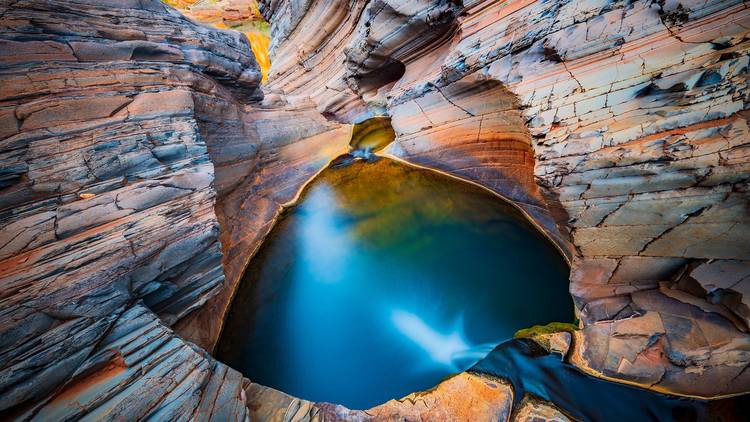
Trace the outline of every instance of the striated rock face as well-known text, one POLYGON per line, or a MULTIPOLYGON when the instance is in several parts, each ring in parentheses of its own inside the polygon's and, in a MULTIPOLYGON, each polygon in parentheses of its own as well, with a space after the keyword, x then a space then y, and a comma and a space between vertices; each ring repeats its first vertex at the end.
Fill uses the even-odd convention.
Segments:
POLYGON ((219 333, 224 311, 245 265, 285 202, 292 200, 303 184, 332 158, 348 149, 349 127, 327 120, 309 106, 288 106, 283 99, 270 94, 265 102, 258 86, 261 76, 246 39, 241 33, 216 30, 197 25, 157 1, 77 2, 18 1, 1 3, 0 136, 0 280, 0 414, 30 419, 125 418, 179 418, 191 412, 196 418, 243 419, 242 377, 176 336, 165 326, 174 325, 183 336, 210 350, 219 333))
POLYGON ((269 42, 268 25, 263 19, 259 11, 257 0, 216 0, 208 1, 186 0, 161 0, 174 7, 186 16, 201 23, 222 29, 233 29, 245 33, 249 41, 256 60, 263 75, 263 81, 266 81, 270 64, 268 53, 269 42))
POLYGON ((225 286, 219 223, 223 213, 215 211, 216 191, 225 192, 236 182, 231 166, 257 159, 257 138, 239 144, 225 137, 228 119, 214 126, 217 110, 242 110, 245 102, 262 98, 258 85, 261 77, 245 38, 238 33, 213 30, 196 25, 156 1, 80 2, 3 2, 0 12, 2 58, 0 102, 2 173, 0 200, 0 286, 2 305, 0 313, 0 412, 7 415, 53 419, 140 417, 183 417, 189 411, 198 418, 244 419, 245 409, 240 396, 242 377, 176 337, 166 327, 202 305, 225 286))
POLYGON ((91 420, 184 420, 248 421, 248 417, 244 389, 249 382, 238 372, 216 361, 194 345, 185 342, 162 324, 158 317, 141 304, 136 304, 125 311, 91 352, 89 357, 78 365, 71 381, 49 398, 30 410, 12 415, 17 418, 44 421, 78 420, 84 418, 91 420))
POLYGON ((0 15, 2 63, 0 96, 2 173, 0 200, 0 269, 2 310, 0 314, 1 357, 0 362, 0 410, 30 409, 63 385, 71 382, 117 322, 139 298, 168 325, 195 309, 220 290, 224 280, 217 219, 215 212, 214 168, 199 128, 200 97, 250 100, 261 96, 256 86, 261 78, 245 40, 234 33, 214 31, 194 24, 157 2, 127 1, 111 2, 3 1, 0 15))
POLYGON ((750 13, 741 1, 610 1, 572 2, 496 1, 352 2, 348 8, 334 2, 309 0, 305 2, 263 1, 260 9, 272 23, 272 67, 269 87, 295 99, 312 99, 320 112, 340 121, 360 121, 371 114, 387 113, 398 136, 385 152, 485 185, 520 204, 564 250, 569 236, 573 267, 570 287, 584 326, 576 342, 578 364, 589 371, 656 389, 703 396, 750 391, 747 315, 750 226, 748 103, 748 28, 750 13))

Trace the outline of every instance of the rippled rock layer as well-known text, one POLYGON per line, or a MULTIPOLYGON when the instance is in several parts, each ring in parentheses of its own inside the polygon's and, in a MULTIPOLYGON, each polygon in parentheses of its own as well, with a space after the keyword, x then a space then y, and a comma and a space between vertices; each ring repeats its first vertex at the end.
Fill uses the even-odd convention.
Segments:
MULTIPOLYGON (((199 117, 204 99, 260 98, 257 83, 261 77, 245 42, 237 34, 214 31, 196 25, 157 2, 124 1, 111 4, 45 1, 4 2, 0 16, 2 129, 2 182, 0 268, 2 300, 0 326, 3 349, 0 365, 0 410, 33 412, 37 405, 65 386, 76 382, 117 324, 125 323, 136 300, 142 300, 168 325, 200 306, 224 284, 215 202, 214 171, 200 127, 199 117)), ((142 374, 123 381, 137 383, 142 374)), ((141 352, 147 356, 158 351, 148 348, 141 352)))
MULTIPOLYGON (((91 416, 96 418, 181 417, 192 413, 196 418, 243 419, 242 377, 178 337, 167 327, 202 309, 225 306, 232 289, 247 258, 273 218, 279 203, 290 200, 300 186, 332 157, 345 150, 349 132, 341 136, 340 148, 333 147, 340 125, 330 123, 308 107, 285 108, 283 101, 261 102, 260 72, 243 34, 200 27, 157 1, 86 2, 14 1, 0 4, 1 81, 0 100, 2 179, 0 202, 0 296, 3 304, 0 313, 0 409, 4 415, 61 419, 91 416), (331 130, 324 144, 316 135, 331 130)), ((183 329, 181 334, 209 348, 221 322, 221 313, 209 319, 207 330, 183 329)))

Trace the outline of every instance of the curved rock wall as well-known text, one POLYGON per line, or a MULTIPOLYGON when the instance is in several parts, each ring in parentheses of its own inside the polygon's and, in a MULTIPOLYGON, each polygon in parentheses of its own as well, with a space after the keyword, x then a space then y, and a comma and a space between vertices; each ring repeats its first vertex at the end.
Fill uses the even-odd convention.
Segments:
POLYGON ((212 101, 201 118, 209 153, 216 168, 216 188, 218 192, 216 212, 220 226, 225 280, 223 289, 200 309, 176 324, 175 328, 181 335, 211 352, 218 339, 231 300, 249 260, 272 227, 284 204, 293 201, 306 182, 335 157, 347 151, 351 128, 325 119, 315 109, 312 104, 289 106, 282 99, 269 95, 265 102, 239 109, 228 107, 216 107, 212 101))
POLYGON ((0 15, 0 42, 3 46, 0 101, 2 166, 0 272, 2 280, 0 410, 16 416, 63 419, 89 417, 182 417, 187 411, 200 418, 245 418, 242 377, 176 336, 162 324, 175 325, 183 337, 211 349, 220 332, 223 316, 245 265, 285 203, 290 201, 312 175, 347 148, 350 127, 326 120, 310 105, 289 106, 284 99, 270 94, 264 102, 258 86, 261 76, 244 35, 198 26, 157 1, 93 2, 54 2, 22 1, 3 3, 0 15), (159 379, 173 373, 173 385, 159 379))
MULTIPOLYGON (((263 97, 257 87, 261 76, 243 36, 197 26, 157 1, 6 1, 0 7, 0 121, 1 190, 0 195, 0 344, 0 413, 61 420, 83 416, 145 415, 169 404, 175 387, 190 388, 193 410, 206 416, 219 411, 209 388, 240 388, 241 376, 201 354, 172 336, 166 327, 197 308, 222 289, 224 276, 215 201, 215 170, 206 144, 204 110, 222 102, 236 104, 263 97), (82 389, 88 391, 90 402, 56 403, 82 389), (175 373, 171 388, 160 376, 175 373)), ((235 416, 244 418, 244 405, 235 416)))
POLYGON ((747 85, 750 12, 742 1, 494 1, 354 2, 345 14, 329 2, 311 0, 306 2, 264 1, 261 9, 272 23, 273 59, 271 89, 316 102, 319 110, 335 120, 357 121, 371 114, 389 113, 398 137, 386 151, 394 155, 480 183, 514 200, 564 246, 554 224, 569 235, 573 260, 571 287, 584 327, 576 343, 578 364, 589 371, 662 390, 705 396, 750 391, 748 317, 750 231, 748 101, 747 85), (370 81, 373 68, 391 76, 362 89, 357 81, 370 81), (387 66, 394 63, 404 66, 398 73, 387 66))

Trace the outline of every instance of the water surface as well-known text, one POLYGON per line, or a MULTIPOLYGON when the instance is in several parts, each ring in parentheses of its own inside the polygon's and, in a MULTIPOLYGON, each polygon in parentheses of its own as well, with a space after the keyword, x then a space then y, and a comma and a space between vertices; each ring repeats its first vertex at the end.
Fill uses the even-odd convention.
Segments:
POLYGON ((576 420, 585 421, 632 421, 636 422, 651 421, 734 421, 747 420, 747 411, 750 407, 750 395, 710 401, 671 396, 628 385, 601 379, 585 374, 569 363, 563 362, 558 355, 547 353, 532 341, 523 339, 504 342, 469 371, 488 374, 508 380, 513 387, 516 404, 526 395, 532 395, 553 403, 562 411, 576 420))
POLYGON ((361 410, 436 385, 444 377, 468 368, 520 328, 556 321, 571 322, 573 306, 568 291, 568 268, 557 250, 511 205, 482 189, 433 172, 381 158, 374 162, 361 161, 325 170, 308 186, 298 204, 286 212, 247 269, 234 300, 218 348, 218 357, 254 381, 304 399, 337 403, 361 410))

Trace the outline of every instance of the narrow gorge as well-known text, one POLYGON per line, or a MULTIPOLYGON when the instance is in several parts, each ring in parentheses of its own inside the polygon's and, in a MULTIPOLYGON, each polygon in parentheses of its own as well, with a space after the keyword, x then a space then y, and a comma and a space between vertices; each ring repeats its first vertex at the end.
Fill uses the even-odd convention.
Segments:
POLYGON ((737 0, 0 0, 0 420, 478 421, 657 420, 744 420, 750 407, 750 95, 750 4, 737 0))

